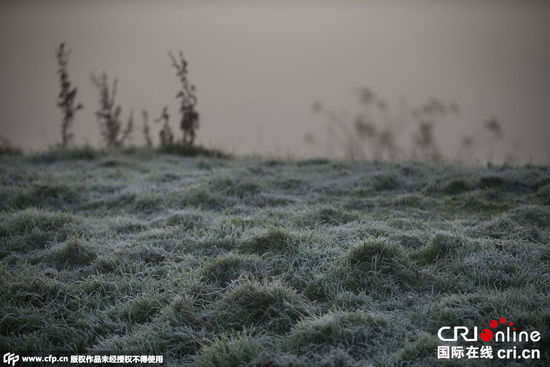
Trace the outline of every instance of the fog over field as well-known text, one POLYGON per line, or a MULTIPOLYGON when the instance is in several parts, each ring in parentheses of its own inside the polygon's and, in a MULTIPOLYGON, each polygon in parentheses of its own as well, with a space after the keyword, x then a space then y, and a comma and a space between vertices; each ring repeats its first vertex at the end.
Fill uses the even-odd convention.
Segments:
MULTIPOLYGON (((352 88, 367 86, 394 105, 405 98, 410 106, 422 104, 431 96, 459 103, 461 117, 443 123, 435 131, 447 157, 455 157, 462 135, 475 133, 486 120, 494 116, 500 120, 505 134, 499 144, 477 150, 476 155, 483 162, 490 154, 496 162, 513 153, 520 161, 549 162, 550 104, 550 3, 543 1, 276 1, 173 1, 138 2, 134 1, 3 1, 0 6, 0 134, 28 149, 42 148, 59 141, 60 114, 54 103, 58 91, 54 50, 62 40, 73 49, 69 70, 85 108, 75 119, 76 142, 98 144, 98 127, 94 115, 98 97, 89 79, 90 72, 104 70, 120 79, 119 100, 126 114, 132 108, 138 116, 144 107, 156 118, 164 105, 169 105, 175 116, 177 83, 167 55, 168 50, 182 50, 190 64, 190 79, 197 87, 198 109, 201 114, 200 142, 240 154, 256 153, 301 156, 326 155, 326 120, 310 111, 313 102, 318 101, 335 110, 355 111, 358 107, 352 88), (311 132, 320 142, 317 147, 304 143, 304 136, 311 132)), ((133 143, 142 144, 142 135, 136 131, 133 143)))

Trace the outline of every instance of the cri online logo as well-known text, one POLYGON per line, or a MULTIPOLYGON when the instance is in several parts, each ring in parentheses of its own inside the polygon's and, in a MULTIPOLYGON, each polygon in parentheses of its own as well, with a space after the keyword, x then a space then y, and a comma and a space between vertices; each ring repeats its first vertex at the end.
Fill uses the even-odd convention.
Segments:
POLYGON ((540 332, 536 331, 529 332, 523 331, 517 333, 513 322, 507 322, 506 318, 502 317, 498 321, 495 319, 491 320, 489 324, 490 328, 485 328, 478 334, 478 328, 474 327, 471 334, 469 328, 465 326, 458 326, 452 327, 448 326, 444 326, 439 329, 438 334, 439 339, 443 341, 457 341, 459 336, 465 341, 471 342, 478 341, 478 335, 482 341, 487 342, 494 340, 494 342, 523 342, 530 341, 537 342, 541 339, 540 332), (505 330, 498 330, 493 331, 492 329, 496 329, 500 325, 504 325, 505 330))

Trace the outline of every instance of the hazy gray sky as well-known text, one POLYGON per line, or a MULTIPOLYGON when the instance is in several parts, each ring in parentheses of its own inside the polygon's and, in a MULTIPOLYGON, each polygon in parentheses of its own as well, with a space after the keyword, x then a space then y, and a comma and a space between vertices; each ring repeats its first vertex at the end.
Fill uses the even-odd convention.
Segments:
MULTIPOLYGON (((58 142, 60 113, 54 104, 58 91, 54 51, 59 42, 66 41, 73 50, 69 70, 85 108, 75 121, 75 132, 79 142, 97 143, 98 129, 94 114, 98 97, 89 80, 90 72, 104 70, 119 79, 119 99, 125 115, 132 107, 139 118, 142 107, 155 117, 166 104, 175 118, 177 107, 174 97, 178 84, 167 56, 168 50, 182 50, 189 62, 191 80, 197 86, 198 108, 201 114, 200 141, 240 153, 268 153, 310 155, 318 151, 304 143, 303 134, 310 132, 321 138, 325 131, 325 120, 311 112, 312 101, 319 100, 335 110, 358 108, 351 90, 355 87, 367 86, 393 103, 405 96, 410 105, 421 103, 431 96, 459 103, 462 113, 459 120, 445 122, 438 133, 447 154, 455 154, 462 134, 474 131, 488 118, 496 115, 504 124, 505 140, 492 148, 497 158, 514 151, 523 161, 550 162, 550 1, 351 1, 106 1, 0 2, 0 134, 27 148, 43 147, 58 142)), ((141 131, 135 131, 134 143, 142 142, 141 131)), ((488 148, 484 147, 479 157, 485 159, 488 148)))

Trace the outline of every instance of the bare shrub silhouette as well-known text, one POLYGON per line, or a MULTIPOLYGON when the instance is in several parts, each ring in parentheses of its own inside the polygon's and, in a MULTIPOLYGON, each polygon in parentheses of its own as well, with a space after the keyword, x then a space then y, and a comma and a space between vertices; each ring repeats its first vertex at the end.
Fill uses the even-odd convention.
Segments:
MULTIPOLYGON (((438 99, 432 98, 425 104, 415 108, 409 108, 403 100, 399 107, 392 110, 386 100, 379 97, 369 88, 364 87, 353 90, 361 106, 361 111, 353 115, 345 111, 340 113, 325 109, 320 101, 313 104, 313 112, 325 115, 329 123, 329 140, 335 141, 341 148, 347 158, 352 160, 370 158, 377 161, 386 160, 393 161, 407 158, 426 161, 440 161, 443 157, 434 133, 435 126, 446 117, 459 114, 459 109, 456 103, 445 103, 438 99), (412 149, 408 155, 402 148, 400 144, 405 132, 410 132, 412 149)), ((315 138, 309 132, 305 141, 311 144, 316 144, 315 138)))
POLYGON ((13 145, 9 139, 1 135, 0 136, 0 156, 11 156, 20 155, 23 153, 21 149, 20 148, 13 145))
POLYGON ((76 112, 84 107, 81 103, 76 103, 77 88, 72 85, 67 69, 70 56, 71 50, 66 47, 65 43, 60 43, 56 51, 56 57, 58 65, 58 69, 57 73, 59 77, 60 91, 58 96, 57 105, 61 110, 63 114, 61 128, 61 135, 62 139, 60 146, 63 148, 67 147, 74 137, 74 135, 71 131, 76 112))
POLYGON ((123 124, 121 120, 121 106, 115 104, 115 100, 117 92, 118 83, 118 79, 115 78, 111 86, 109 85, 107 72, 103 72, 99 76, 94 73, 91 74, 91 80, 94 86, 98 89, 100 96, 100 107, 95 113, 100 125, 101 135, 105 143, 108 148, 121 148, 129 137, 133 129, 133 113, 130 114, 125 128, 123 130, 123 124))
POLYGON ((171 129, 169 124, 170 116, 168 113, 168 108, 164 107, 159 118, 155 119, 155 122, 162 123, 162 127, 160 131, 159 130, 160 146, 162 148, 166 148, 170 147, 174 145, 174 135, 171 129))
POLYGON ((487 120, 484 126, 487 130, 497 138, 501 138, 504 134, 502 127, 499 120, 495 117, 492 117, 488 120, 487 120))
POLYGON ((179 101, 180 105, 179 110, 181 116, 180 123, 180 127, 183 133, 182 145, 193 146, 196 136, 196 132, 199 127, 199 115, 196 110, 197 98, 195 94, 195 86, 190 83, 188 77, 188 64, 183 55, 183 52, 180 51, 177 58, 171 51, 169 54, 173 66, 181 84, 181 88, 176 95, 176 97, 179 101))

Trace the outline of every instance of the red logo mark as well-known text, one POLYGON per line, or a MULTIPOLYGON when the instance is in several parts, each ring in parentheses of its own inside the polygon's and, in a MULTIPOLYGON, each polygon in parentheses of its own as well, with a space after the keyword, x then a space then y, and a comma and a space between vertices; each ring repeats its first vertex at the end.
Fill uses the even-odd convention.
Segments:
POLYGON ((489 342, 493 337, 493 333, 491 330, 487 329, 483 329, 480 334, 481 339, 486 342, 489 342))
MULTIPOLYGON (((487 328, 481 331, 480 336, 480 337, 483 341, 488 342, 492 340, 494 335, 493 331, 487 328)), ((497 328, 499 324, 496 319, 494 319, 490 321, 489 326, 493 329, 497 328)), ((502 324, 506 324, 506 318, 502 317, 499 320, 501 325, 502 324)), ((514 328, 512 329, 516 331, 516 327, 512 327, 514 326, 513 322, 509 322, 508 325, 509 326, 514 328)))

